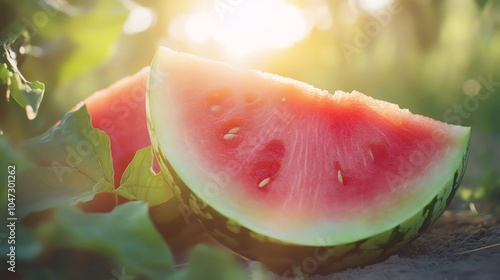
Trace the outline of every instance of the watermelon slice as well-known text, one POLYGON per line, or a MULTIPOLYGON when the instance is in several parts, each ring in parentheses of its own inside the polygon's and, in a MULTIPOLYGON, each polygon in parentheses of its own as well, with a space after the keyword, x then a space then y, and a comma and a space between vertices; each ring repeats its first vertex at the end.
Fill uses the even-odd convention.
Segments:
MULTIPOLYGON (((93 127, 100 129, 106 133, 110 139, 113 160, 114 178, 115 187, 119 187, 123 174, 135 155, 137 151, 151 144, 147 127, 145 104, 147 81, 150 70, 148 66, 131 76, 125 77, 106 88, 100 90, 91 95, 71 110, 75 110, 85 103, 91 118, 93 127)), ((169 197, 163 197, 167 201, 149 208, 150 217, 153 223, 167 243, 177 259, 182 260, 185 251, 198 241, 202 240, 205 235, 199 224, 190 222, 189 215, 189 209, 180 203, 171 193, 169 197)), ((109 192, 103 192, 95 195, 92 200, 79 203, 77 207, 87 212, 111 212, 118 205, 130 201, 123 197, 109 192)), ((160 171, 154 159, 152 167, 155 172, 160 171)))
MULTIPOLYGON (((123 173, 132 160, 136 152, 142 148, 149 146, 150 142, 146 125, 145 98, 149 68, 143 68, 138 72, 131 76, 126 77, 111 85, 94 93, 72 109, 71 111, 75 110, 85 103, 92 120, 92 126, 103 131, 109 136, 111 145, 111 151, 113 158, 114 181, 115 187, 119 186, 123 173)), ((100 193, 95 196, 93 200, 78 204, 80 208, 88 212, 109 212, 115 208, 117 204, 122 204, 129 200, 111 193, 100 193)), ((155 161, 154 168, 156 172, 159 170, 155 161)))
POLYGON ((450 202, 459 185, 465 169, 469 146, 470 128, 446 124, 423 116, 413 114, 393 104, 371 98, 358 92, 347 93, 339 91, 332 94, 294 80, 256 71, 235 68, 229 65, 161 48, 153 61, 148 87, 147 100, 148 123, 152 142, 161 169, 174 188, 176 196, 189 204, 209 233, 227 247, 248 258, 262 261, 272 269, 286 274, 295 273, 326 273, 368 263, 388 255, 417 237, 441 215, 450 202))

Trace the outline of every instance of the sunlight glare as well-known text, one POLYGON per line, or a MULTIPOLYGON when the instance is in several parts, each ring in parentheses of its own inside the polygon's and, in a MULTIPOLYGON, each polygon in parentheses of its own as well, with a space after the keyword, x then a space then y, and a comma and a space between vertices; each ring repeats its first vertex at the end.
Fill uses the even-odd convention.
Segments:
POLYGON ((131 10, 127 19, 123 26, 124 33, 128 34, 132 34, 139 33, 146 30, 151 27, 154 22, 155 18, 155 14, 152 10, 139 5, 135 5, 131 10))
POLYGON ((274 49, 281 49, 290 47, 307 36, 312 28, 301 10, 295 5, 288 3, 284 0, 256 0, 252 1, 244 1, 231 9, 226 11, 222 19, 215 10, 207 7, 196 9, 188 13, 174 18, 169 28, 170 35, 176 39, 185 39, 195 43, 204 43, 211 40, 232 54, 239 55, 245 55, 255 51, 274 49))
POLYGON ((236 10, 223 21, 219 22, 217 26, 217 31, 214 39, 221 45, 225 47, 231 52, 237 54, 245 54, 255 50, 276 49, 288 48, 305 37, 308 33, 307 24, 298 7, 281 1, 272 1, 268 2, 256 1, 249 4, 236 10))
POLYGON ((185 32, 188 38, 193 41, 198 43, 202 43, 208 41, 212 37, 213 25, 213 18, 209 15, 205 13, 201 12, 197 12, 190 15, 187 19, 185 28, 185 32))
POLYGON ((320 30, 325 31, 331 28, 333 24, 333 17, 327 4, 326 0, 312 0, 307 2, 307 5, 304 11, 306 15, 308 22, 312 23, 316 29, 320 30))
POLYGON ((377 11, 384 8, 389 5, 392 1, 393 0, 358 0, 359 3, 364 10, 369 11, 377 11))

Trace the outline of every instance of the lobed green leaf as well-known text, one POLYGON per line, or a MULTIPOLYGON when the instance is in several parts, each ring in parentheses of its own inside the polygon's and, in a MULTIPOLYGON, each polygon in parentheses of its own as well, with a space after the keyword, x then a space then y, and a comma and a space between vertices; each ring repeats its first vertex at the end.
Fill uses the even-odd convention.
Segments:
POLYGON ((149 146, 138 151, 122 176, 120 187, 112 192, 114 192, 130 200, 140 200, 149 204, 149 206, 155 206, 165 202, 173 198, 173 193, 160 174, 155 174, 151 167, 153 160, 151 146, 149 146))
MULTIPOLYGON (((45 246, 53 250, 57 248, 73 248, 93 251, 109 257, 114 260, 131 275, 143 275, 151 279, 168 279, 174 272, 174 264, 172 256, 168 247, 156 230, 149 217, 147 204, 141 202, 129 202, 116 208, 111 213, 86 213, 72 207, 63 207, 57 210, 52 222, 37 229, 36 234, 45 246)), ((110 278, 112 278, 112 271, 109 271, 110 278)))
POLYGON ((0 40, 3 49, 3 53, 0 57, 0 81, 5 85, 7 90, 6 94, 7 100, 12 96, 17 103, 26 110, 27 118, 31 120, 35 118, 38 112, 39 107, 42 100, 45 89, 45 85, 39 81, 31 82, 27 81, 18 69, 17 60, 17 55, 15 47, 18 47, 22 44, 26 44, 29 39, 26 31, 20 30, 15 33, 10 32, 3 36, 0 40))
POLYGON ((71 205, 81 201, 86 201, 92 199, 94 194, 113 189, 113 171, 109 137, 102 131, 92 127, 85 104, 77 110, 66 114, 60 123, 39 136, 28 140, 21 145, 21 150, 33 165, 20 174, 17 189, 19 212, 20 217, 24 217, 28 213, 64 205, 71 205))

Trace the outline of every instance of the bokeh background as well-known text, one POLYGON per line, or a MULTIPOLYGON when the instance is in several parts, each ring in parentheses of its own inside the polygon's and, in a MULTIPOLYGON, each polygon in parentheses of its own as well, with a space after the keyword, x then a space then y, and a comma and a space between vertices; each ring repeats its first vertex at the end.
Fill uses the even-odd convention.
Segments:
MULTIPOLYGON (((395 103, 414 112, 444 121, 474 127, 469 165, 460 193, 460 199, 453 207, 474 207, 483 212, 481 201, 500 203, 500 2, 491 0, 336 0, 192 0, 186 1, 120 0, 76 0, 2 1, 0 5, 0 29, 3 37, 10 26, 21 25, 29 34, 15 51, 20 72, 30 81, 39 81, 45 84, 45 93, 36 118, 28 121, 25 111, 14 102, 0 98, 0 130, 15 143, 41 133, 50 127, 78 102, 98 90, 149 65, 159 45, 242 66, 270 72, 300 80, 330 91, 341 90, 348 91, 357 90, 373 97, 395 103)), ((6 84, 0 84, 0 92, 6 92, 6 84)))

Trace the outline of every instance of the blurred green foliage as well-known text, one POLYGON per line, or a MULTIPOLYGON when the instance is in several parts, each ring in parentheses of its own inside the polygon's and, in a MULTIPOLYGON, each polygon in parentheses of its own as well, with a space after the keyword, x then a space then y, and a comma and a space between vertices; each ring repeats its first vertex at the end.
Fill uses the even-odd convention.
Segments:
POLYGON ((36 233, 43 244, 51 249, 64 248, 76 248, 94 251, 113 258, 135 275, 139 273, 146 275, 151 279, 161 279, 174 273, 173 258, 168 247, 162 240, 161 235, 157 232, 148 216, 148 206, 142 202, 131 202, 121 206, 114 211, 103 215, 90 215, 72 207, 62 208, 57 211, 53 222, 45 224, 37 229, 36 233))
MULTIPOLYGON (((149 218, 147 203, 135 201, 120 206, 110 213, 95 214, 82 212, 72 207, 65 207, 57 209, 52 220, 34 229, 23 227, 18 228, 18 235, 17 256, 20 269, 16 271, 21 279, 174 279, 178 280, 199 279, 218 279, 223 280, 246 279, 244 272, 231 253, 221 248, 215 248, 204 245, 197 245, 189 254, 189 261, 186 265, 176 266, 171 252, 149 218), (37 254, 36 262, 31 262, 37 254)), ((2 253, 7 244, 3 242, 0 247, 2 253)))
MULTIPOLYGON (((29 80, 41 81, 45 85, 49 92, 45 97, 39 108, 43 113, 32 122, 23 117, 13 103, 7 103, 5 99, 0 99, 0 128, 13 139, 15 143, 22 139, 40 134, 52 125, 64 115, 63 110, 67 111, 68 107, 62 108, 55 100, 60 87, 66 84, 71 84, 84 73, 91 71, 100 63, 111 55, 121 33, 122 26, 128 15, 128 11, 120 1, 51 1, 47 0, 39 1, 14 1, 0 0, 0 37, 4 43, 10 40, 16 40, 10 46, 15 49, 9 50, 10 55, 3 54, 2 63, 4 58, 13 59, 21 74, 29 80)), ((5 92, 7 83, 1 83, 0 91, 5 92)), ((34 89, 43 87, 35 82, 34 89)), ((30 104, 35 102, 20 102, 16 97, 17 102, 30 104)), ((63 104, 71 107, 76 104, 63 104)), ((32 106, 36 111, 37 107, 32 106)))
MULTIPOLYGON (((30 213, 65 205, 73 205, 80 201, 87 201, 92 199, 97 192, 113 190, 113 168, 109 136, 104 132, 91 126, 89 115, 86 110, 86 106, 82 106, 77 110, 66 114, 59 125, 52 127, 41 135, 29 139, 20 145, 19 153, 27 158, 23 161, 15 161, 18 169, 25 169, 23 174, 17 169, 18 177, 15 182, 18 188, 16 192, 18 209, 17 216, 21 219, 30 213)), ((12 163, 1 158, 0 164, 5 165, 12 163)))
MULTIPOLYGON (((301 8, 320 2, 327 10, 331 22, 326 29, 313 27, 308 36, 289 48, 263 50, 250 53, 243 62, 226 55, 226 50, 215 41, 199 42, 176 38, 171 34, 172 24, 179 14, 188 13, 197 7, 214 8, 204 0, 177 1, 129 0, 22 0, 16 1, 0 0, 0 39, 2 56, 0 60, 0 92, 6 93, 8 89, 23 107, 30 103, 35 110, 40 104, 38 116, 33 120, 28 120, 26 111, 16 103, 0 96, 0 150, 3 163, 23 161, 23 156, 12 149, 25 139, 41 134, 51 127, 81 100, 98 90, 149 65, 158 45, 165 45, 174 49, 270 72, 300 80, 328 90, 360 91, 375 98, 390 101, 410 110, 439 120, 473 127, 469 166, 460 191, 463 201, 489 201, 497 205, 500 200, 500 94, 500 1, 490 0, 393 0, 391 5, 376 11, 362 10, 358 0, 289 0, 301 8), (151 25, 141 32, 124 32, 123 27, 137 7, 147 8, 153 15, 151 25), (7 78, 18 73, 18 79, 35 90, 43 89, 40 83, 31 84, 27 81, 39 81, 44 84, 44 97, 38 90, 35 96, 12 87, 7 78)), ((191 263, 176 272, 168 248, 158 248, 158 244, 163 244, 148 218, 144 204, 128 204, 118 207, 116 211, 99 217, 69 209, 57 211, 56 219, 37 232, 41 240, 55 248, 69 245, 102 254, 104 268, 95 269, 107 277, 115 263, 106 264, 105 257, 126 265, 137 273, 148 275, 168 274, 177 279, 189 279, 212 275, 220 279, 243 279, 238 266, 227 252, 198 247, 190 255, 191 263), (135 258, 138 252, 145 258, 135 258)), ((62 267, 72 267, 65 250, 62 258, 53 251, 46 263, 53 264, 54 271, 34 270, 33 278, 50 277, 62 267)), ((68 268, 63 274, 74 275, 68 268)), ((36 243, 30 249, 39 249, 36 243)))

